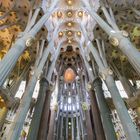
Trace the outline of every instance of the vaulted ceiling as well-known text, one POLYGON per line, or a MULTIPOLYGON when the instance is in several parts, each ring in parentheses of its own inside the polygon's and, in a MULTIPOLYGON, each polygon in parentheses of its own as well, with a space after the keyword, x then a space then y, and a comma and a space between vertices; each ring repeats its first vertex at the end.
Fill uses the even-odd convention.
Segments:
MULTIPOLYGON (((41 37, 47 40, 51 40, 54 34, 56 28, 58 25, 59 30, 58 34, 55 34, 55 47, 57 47, 59 42, 63 40, 61 51, 62 57, 67 59, 70 58, 76 58, 79 51, 78 46, 82 45, 82 47, 86 47, 86 43, 83 42, 84 36, 81 30, 81 25, 85 26, 89 36, 90 40, 93 40, 93 44, 95 43, 94 39, 99 38, 105 40, 106 51, 108 59, 108 61, 114 61, 121 73, 129 78, 134 79, 138 79, 138 75, 129 63, 126 58, 120 51, 117 47, 113 47, 109 42, 108 36, 104 32, 96 23, 94 19, 90 16, 86 10, 82 8, 80 0, 60 0, 59 4, 49 19, 41 30, 37 35, 35 42, 33 46, 26 49, 24 53, 19 59, 17 64, 11 76, 12 77, 18 77, 18 73, 19 73, 23 70, 27 63, 33 63, 35 59, 37 51, 37 42, 41 37), (71 53, 67 52, 68 46, 72 46, 73 50, 71 53), (79 40, 84 43, 79 44, 79 40)), ((40 6, 43 7, 39 14, 38 19, 46 12, 48 7, 50 7, 52 0, 21 0, 23 1, 17 0, 1 0, 0 3, 0 58, 1 60, 10 48, 12 43, 14 43, 17 37, 19 37, 26 27, 28 20, 34 9, 40 6)), ((140 5, 139 0, 89 0, 91 4, 95 11, 97 11, 100 16, 105 19, 104 15, 100 7, 103 4, 107 5, 111 5, 117 23, 121 30, 126 30, 129 34, 131 40, 140 51, 140 16, 136 14, 134 7, 138 10, 140 9, 140 5)))

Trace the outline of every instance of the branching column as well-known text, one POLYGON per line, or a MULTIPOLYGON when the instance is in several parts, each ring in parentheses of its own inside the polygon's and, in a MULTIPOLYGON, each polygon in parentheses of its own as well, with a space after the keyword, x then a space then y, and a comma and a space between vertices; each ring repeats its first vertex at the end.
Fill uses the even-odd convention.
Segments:
POLYGON ((90 47, 89 48, 92 54, 93 55, 96 62, 99 67, 99 72, 107 85, 108 88, 111 94, 113 101, 122 124, 125 132, 128 139, 129 140, 139 140, 140 138, 137 132, 136 127, 133 123, 129 115, 126 107, 123 101, 117 88, 115 84, 115 82, 112 75, 112 71, 110 69, 107 64, 106 58, 104 57, 103 56, 104 61, 103 61, 98 52, 96 48, 90 43, 90 47), (103 63, 104 62, 106 63, 103 63))
POLYGON ((21 102, 17 111, 17 113, 13 123, 11 127, 11 130, 8 136, 7 135, 7 140, 18 140, 20 136, 21 131, 26 117, 28 110, 30 106, 30 104, 32 97, 33 92, 37 81, 37 77, 35 76, 33 76, 30 80, 27 87, 25 92, 23 96, 23 98, 21 102))
POLYGON ((49 53, 48 48, 45 48, 45 49, 42 56, 41 61, 39 57, 36 61, 36 63, 34 69, 34 71, 32 71, 33 74, 31 78, 28 83, 27 87, 24 94, 19 107, 15 118, 11 128, 12 130, 9 135, 7 139, 10 140, 18 140, 19 137, 25 120, 26 116, 28 112, 28 110, 30 106, 30 104, 32 97, 35 86, 38 79, 41 74, 46 61, 47 61, 48 55, 49 53))
POLYGON ((89 1, 86 1, 82 0, 84 4, 86 9, 87 9, 90 14, 96 21, 101 27, 109 36, 110 37, 110 41, 114 46, 118 46, 121 51, 128 57, 128 59, 136 71, 140 74, 140 53, 136 48, 130 41, 127 37, 127 33, 125 31, 115 30, 117 29, 113 28, 115 23, 111 19, 109 15, 108 18, 109 19, 110 19, 112 27, 111 27, 93 10, 92 9, 88 2, 89 1))
POLYGON ((102 82, 100 78, 96 78, 93 83, 94 84, 92 84, 95 91, 95 94, 97 101, 101 116, 102 124, 104 129, 106 140, 115 140, 117 139, 116 136, 112 121, 111 120, 111 116, 110 118, 111 112, 106 102, 102 88, 102 82))
POLYGON ((5 56, 0 63, 0 86, 2 86, 4 82, 16 64, 17 61, 20 56, 23 52, 25 50, 26 46, 28 46, 32 45, 33 39, 37 33, 42 27, 46 21, 47 21, 55 7, 58 2, 58 0, 55 0, 52 5, 49 9, 47 13, 41 18, 29 32, 24 34, 23 37, 22 37, 18 39, 17 40, 13 46, 5 56))

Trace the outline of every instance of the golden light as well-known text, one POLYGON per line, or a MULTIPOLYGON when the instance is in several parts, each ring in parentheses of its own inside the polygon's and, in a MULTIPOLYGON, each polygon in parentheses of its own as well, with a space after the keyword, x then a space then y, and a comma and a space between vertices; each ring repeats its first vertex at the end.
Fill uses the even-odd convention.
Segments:
POLYGON ((79 17, 82 17, 83 16, 83 12, 81 11, 79 11, 78 14, 79 17))
POLYGON ((72 0, 67 0, 67 4, 70 6, 72 6, 73 2, 72 0))
POLYGON ((73 35, 71 31, 68 31, 67 33, 67 37, 68 35, 69 37, 73 35))
POLYGON ((66 70, 64 74, 64 81, 68 83, 70 83, 74 81, 76 77, 76 75, 73 69, 70 68, 66 69, 66 70))
POLYGON ((80 38, 81 36, 81 32, 79 31, 78 30, 77 34, 80 38))
POLYGON ((70 22, 68 22, 67 25, 68 27, 72 27, 72 23, 70 22))
POLYGON ((63 32, 59 32, 59 37, 62 37, 63 36, 63 32))
POLYGON ((3 102, 4 102, 4 99, 1 99, 0 101, 3 102))
POLYGON ((72 42, 72 40, 68 39, 68 43, 71 44, 72 42))
POLYGON ((58 11, 57 13, 57 17, 60 18, 62 17, 62 12, 58 11))
POLYGON ((71 11, 68 11, 67 13, 67 17, 71 18, 73 15, 71 11))

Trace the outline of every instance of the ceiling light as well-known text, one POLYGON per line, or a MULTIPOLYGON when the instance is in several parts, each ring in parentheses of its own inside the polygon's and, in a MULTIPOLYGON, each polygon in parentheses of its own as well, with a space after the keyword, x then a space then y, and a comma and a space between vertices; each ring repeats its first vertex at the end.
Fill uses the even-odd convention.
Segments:
POLYGON ((82 17, 83 16, 83 12, 81 11, 79 11, 78 14, 79 17, 82 17))
POLYGON ((58 11, 57 13, 57 17, 60 18, 62 17, 62 12, 58 11))
POLYGON ((71 44, 72 42, 72 40, 68 39, 68 43, 71 44))
POLYGON ((71 18, 73 15, 71 11, 68 11, 67 13, 67 17, 71 18))
POLYGON ((79 31, 78 30, 77 34, 80 38, 81 36, 81 32, 79 31))
POLYGON ((70 23, 69 21, 67 24, 68 27, 71 27, 72 25, 71 21, 70 23))
POLYGON ((67 4, 70 6, 72 6, 73 3, 72 0, 67 0, 67 4))
POLYGON ((72 32, 70 31, 68 31, 67 34, 68 36, 72 36, 72 32))
POLYGON ((63 36, 63 32, 59 32, 59 37, 62 37, 63 36))

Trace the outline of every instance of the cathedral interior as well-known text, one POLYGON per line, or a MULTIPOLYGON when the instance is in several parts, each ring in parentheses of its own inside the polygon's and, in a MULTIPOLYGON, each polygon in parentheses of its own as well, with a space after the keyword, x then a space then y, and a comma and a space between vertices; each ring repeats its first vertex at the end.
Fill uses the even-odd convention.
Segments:
POLYGON ((140 0, 0 0, 0 140, 140 140, 140 0))

